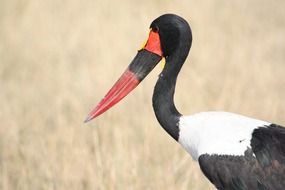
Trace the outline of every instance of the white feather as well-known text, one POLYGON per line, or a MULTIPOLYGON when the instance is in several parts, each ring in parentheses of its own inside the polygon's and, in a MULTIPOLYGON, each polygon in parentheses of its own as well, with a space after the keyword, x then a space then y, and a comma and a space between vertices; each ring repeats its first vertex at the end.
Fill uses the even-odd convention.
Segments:
POLYGON ((263 127, 270 124, 270 123, 236 114, 225 112, 203 112, 188 116, 183 116, 180 118, 179 127, 180 131, 178 141, 196 161, 200 155, 205 154, 232 155, 243 155, 247 148, 250 147, 250 142, 252 135, 253 130, 259 127, 263 127))

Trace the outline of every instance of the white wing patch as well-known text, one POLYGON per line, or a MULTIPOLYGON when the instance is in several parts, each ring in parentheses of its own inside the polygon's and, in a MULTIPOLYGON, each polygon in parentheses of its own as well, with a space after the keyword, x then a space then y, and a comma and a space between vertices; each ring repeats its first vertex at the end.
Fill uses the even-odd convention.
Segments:
POLYGON ((183 116, 180 118, 179 127, 180 131, 178 141, 196 161, 200 155, 205 154, 232 155, 243 155, 247 148, 250 147, 250 142, 252 133, 255 128, 262 127, 271 123, 263 121, 250 118, 241 115, 225 112, 202 112, 193 115, 187 116, 183 116))

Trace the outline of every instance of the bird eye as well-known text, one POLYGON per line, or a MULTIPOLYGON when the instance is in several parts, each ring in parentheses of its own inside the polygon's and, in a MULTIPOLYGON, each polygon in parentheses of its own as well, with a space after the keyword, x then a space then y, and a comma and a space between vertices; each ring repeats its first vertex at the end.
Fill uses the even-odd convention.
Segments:
POLYGON ((154 32, 158 32, 159 30, 160 29, 156 26, 152 28, 153 33, 154 32))

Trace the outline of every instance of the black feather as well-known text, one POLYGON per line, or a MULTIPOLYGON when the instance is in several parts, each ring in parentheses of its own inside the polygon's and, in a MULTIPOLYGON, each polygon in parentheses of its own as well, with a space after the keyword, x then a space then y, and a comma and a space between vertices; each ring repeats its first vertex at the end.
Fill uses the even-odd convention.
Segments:
POLYGON ((220 190, 285 190, 285 128, 274 124, 271 125, 255 129, 252 135, 251 146, 245 153, 244 156, 214 155, 205 154, 200 156, 199 159, 200 168, 210 181, 220 190))

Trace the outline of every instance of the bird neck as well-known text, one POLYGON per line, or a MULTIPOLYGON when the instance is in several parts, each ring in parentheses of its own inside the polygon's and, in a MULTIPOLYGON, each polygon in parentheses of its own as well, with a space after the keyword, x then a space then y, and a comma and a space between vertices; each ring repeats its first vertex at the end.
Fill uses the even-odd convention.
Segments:
POLYGON ((176 108, 174 102, 174 96, 177 77, 180 70, 189 52, 184 56, 179 56, 179 54, 172 56, 167 57, 165 67, 159 76, 159 78, 155 86, 153 96, 153 106, 156 117, 160 124, 167 132, 171 136, 177 141, 179 137, 179 128, 178 126, 181 115, 176 108))
POLYGON ((174 102, 174 95, 177 77, 189 53, 192 42, 192 35, 190 27, 186 22, 180 20, 181 27, 179 27, 178 35, 173 38, 167 38, 163 36, 163 33, 161 33, 161 38, 164 43, 162 43, 162 48, 167 55, 165 55, 166 62, 163 70, 159 76, 159 78, 155 86, 152 101, 154 110, 156 117, 160 124, 167 132, 171 136, 177 141, 179 137, 179 122, 181 115, 176 108, 174 102), (171 43, 176 45, 172 47, 171 43), (171 49, 171 48, 175 47, 175 50, 171 49))

